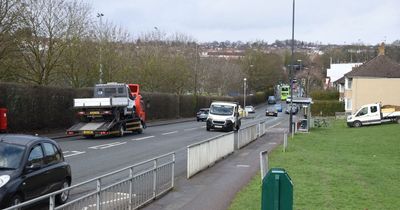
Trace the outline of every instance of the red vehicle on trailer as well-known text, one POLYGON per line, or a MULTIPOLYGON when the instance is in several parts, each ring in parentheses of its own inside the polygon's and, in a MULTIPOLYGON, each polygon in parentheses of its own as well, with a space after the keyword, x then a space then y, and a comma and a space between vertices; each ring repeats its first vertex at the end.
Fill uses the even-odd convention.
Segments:
POLYGON ((126 131, 131 131, 139 133, 142 133, 144 128, 146 128, 146 118, 144 102, 142 97, 140 94, 140 86, 137 84, 111 83, 105 84, 97 84, 94 89, 94 98, 80 98, 74 99, 74 108, 77 109, 77 116, 79 122, 67 130, 67 135, 82 135, 86 137, 91 137, 107 135, 123 136, 126 131))

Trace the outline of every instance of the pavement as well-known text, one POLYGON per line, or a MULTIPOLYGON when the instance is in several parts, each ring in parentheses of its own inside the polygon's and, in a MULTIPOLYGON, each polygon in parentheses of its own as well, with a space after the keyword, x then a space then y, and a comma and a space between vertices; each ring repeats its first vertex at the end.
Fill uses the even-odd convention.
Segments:
POLYGON ((259 156, 260 152, 266 150, 271 151, 283 142, 283 135, 274 133, 268 133, 240 150, 236 151, 218 162, 213 166, 189 179, 182 175, 176 178, 174 190, 143 208, 147 210, 223 210, 227 209, 238 191, 248 183, 256 174, 260 169, 259 156))

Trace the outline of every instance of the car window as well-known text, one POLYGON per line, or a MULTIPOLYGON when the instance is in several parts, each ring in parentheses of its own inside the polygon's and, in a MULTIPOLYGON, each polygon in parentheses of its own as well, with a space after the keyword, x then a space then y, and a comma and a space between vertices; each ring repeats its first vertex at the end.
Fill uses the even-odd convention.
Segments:
POLYGON ((362 116, 368 114, 368 107, 365 107, 359 111, 356 116, 362 116))
POLYGON ((371 113, 373 113, 377 112, 377 106, 371 106, 370 109, 371 113))
POLYGON ((44 158, 42 147, 39 145, 35 145, 37 146, 34 146, 29 155, 28 161, 29 163, 29 165, 43 165, 43 156, 44 158))
POLYGON ((59 156, 58 151, 53 144, 49 143, 43 143, 43 147, 45 152, 45 163, 47 164, 51 164, 56 163, 60 161, 60 157, 57 156, 59 156))

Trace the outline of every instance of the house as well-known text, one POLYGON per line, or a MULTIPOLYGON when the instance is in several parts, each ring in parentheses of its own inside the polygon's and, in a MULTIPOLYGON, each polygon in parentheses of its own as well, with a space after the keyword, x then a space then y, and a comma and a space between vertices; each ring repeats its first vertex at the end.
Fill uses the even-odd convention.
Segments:
POLYGON ((385 56, 384 49, 384 45, 383 42, 379 49, 378 56, 367 62, 355 68, 344 76, 345 82, 345 94, 344 92, 345 108, 346 112, 351 112, 353 113, 363 105, 370 103, 378 103, 396 105, 400 105, 400 64, 385 56))
POLYGON ((345 96, 345 77, 343 76, 337 80, 333 82, 333 86, 338 90, 339 94, 339 101, 344 101, 345 99, 344 94, 345 96))
POLYGON ((339 63, 333 64, 334 63, 330 64, 330 68, 327 69, 327 77, 329 81, 326 82, 327 87, 331 87, 335 85, 334 82, 338 80, 344 76, 344 75, 352 70, 352 68, 362 65, 362 63, 339 63))

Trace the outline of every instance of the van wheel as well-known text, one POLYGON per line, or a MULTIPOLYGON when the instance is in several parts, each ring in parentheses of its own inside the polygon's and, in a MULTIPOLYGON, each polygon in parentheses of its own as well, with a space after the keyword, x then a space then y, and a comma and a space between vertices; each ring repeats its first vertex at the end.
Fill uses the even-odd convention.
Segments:
POLYGON ((357 128, 362 126, 362 123, 359 121, 355 121, 354 123, 353 121, 353 126, 357 128))
POLYGON ((398 118, 397 119, 397 123, 400 124, 400 117, 398 118))
MULTIPOLYGON (((67 199, 68 201, 69 195, 69 190, 65 191, 64 191, 60 194, 56 195, 56 203, 58 204, 62 204, 66 203, 67 199)), ((61 189, 64 189, 69 187, 70 185, 68 181, 69 180, 65 180, 63 183, 63 185, 61 189)))

